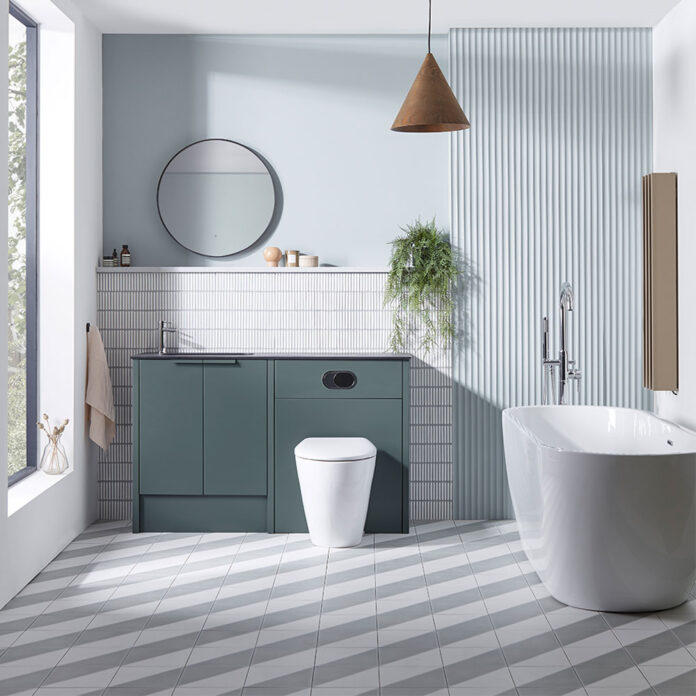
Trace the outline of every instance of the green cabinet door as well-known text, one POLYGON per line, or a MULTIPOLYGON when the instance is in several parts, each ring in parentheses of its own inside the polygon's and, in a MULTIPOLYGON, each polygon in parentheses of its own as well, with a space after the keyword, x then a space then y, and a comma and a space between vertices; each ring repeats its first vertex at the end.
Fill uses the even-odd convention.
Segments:
POLYGON ((194 495, 203 493, 203 367, 201 362, 165 360, 140 361, 139 390, 139 432, 140 494, 194 495))
POLYGON ((306 399, 282 398, 275 401, 275 532, 306 532, 307 528, 296 469, 294 448, 303 439, 309 437, 366 437, 376 446, 378 453, 366 524, 367 532, 401 533, 405 523, 402 517, 402 485, 405 474, 402 448, 402 399, 306 399))
POLYGON ((205 362, 203 369, 204 417, 204 495, 263 496, 267 495, 267 456, 268 424, 267 363, 263 360, 205 362))

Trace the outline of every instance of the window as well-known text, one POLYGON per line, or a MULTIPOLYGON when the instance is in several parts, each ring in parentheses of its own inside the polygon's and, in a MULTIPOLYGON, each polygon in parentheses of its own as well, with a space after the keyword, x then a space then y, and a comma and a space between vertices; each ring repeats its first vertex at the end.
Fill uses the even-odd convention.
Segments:
POLYGON ((10 2, 9 16, 8 167, 8 450, 8 476, 10 485, 36 470, 37 454, 37 268, 37 89, 38 40, 36 23, 21 10, 10 2))

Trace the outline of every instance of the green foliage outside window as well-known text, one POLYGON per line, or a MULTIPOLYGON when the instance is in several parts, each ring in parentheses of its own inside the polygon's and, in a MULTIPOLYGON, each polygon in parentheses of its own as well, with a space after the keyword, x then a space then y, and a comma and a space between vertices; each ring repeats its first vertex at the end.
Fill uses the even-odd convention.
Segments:
POLYGON ((26 42, 22 41, 9 46, 9 102, 8 219, 8 453, 8 476, 27 466, 26 430, 26 137, 27 77, 26 42))

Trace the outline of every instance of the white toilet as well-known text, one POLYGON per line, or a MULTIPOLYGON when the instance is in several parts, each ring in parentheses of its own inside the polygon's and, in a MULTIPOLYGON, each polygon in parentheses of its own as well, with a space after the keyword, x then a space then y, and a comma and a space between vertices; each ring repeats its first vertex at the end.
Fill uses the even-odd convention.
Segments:
POLYGON ((294 450, 304 509, 311 540, 314 545, 324 547, 348 547, 358 545, 362 539, 376 460, 376 448, 368 439, 357 437, 308 438, 299 443, 294 450))

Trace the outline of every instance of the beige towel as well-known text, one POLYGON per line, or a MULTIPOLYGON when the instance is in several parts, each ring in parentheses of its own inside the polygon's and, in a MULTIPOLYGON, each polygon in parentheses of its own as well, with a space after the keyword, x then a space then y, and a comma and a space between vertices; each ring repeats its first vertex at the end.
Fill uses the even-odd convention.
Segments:
POLYGON ((87 375, 85 401, 88 413, 89 427, 89 437, 105 451, 109 446, 115 435, 115 413, 112 384, 103 343, 97 326, 91 325, 87 337, 87 375))

